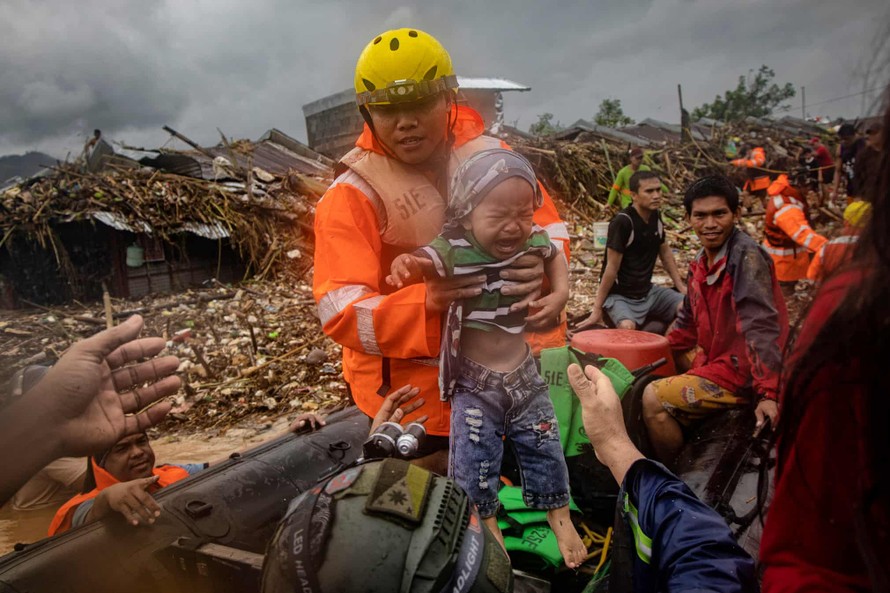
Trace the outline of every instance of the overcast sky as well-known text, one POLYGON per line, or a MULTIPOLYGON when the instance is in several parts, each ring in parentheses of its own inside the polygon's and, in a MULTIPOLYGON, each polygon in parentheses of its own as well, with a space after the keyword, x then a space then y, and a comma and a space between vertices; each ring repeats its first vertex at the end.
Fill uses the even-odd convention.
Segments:
MULTIPOLYGON (((805 87, 809 113, 854 117, 875 101, 879 93, 861 94, 883 81, 865 78, 879 31, 890 19, 887 0, 605 0, 536 2, 511 0, 417 2, 341 0, 171 0, 152 2, 129 0, 0 0, 0 155, 36 149, 64 158, 67 152, 78 153, 87 134, 99 127, 108 137, 137 146, 158 147, 170 139, 160 126, 167 124, 205 145, 219 142, 218 127, 230 137, 256 138, 273 126, 305 141, 302 105, 351 86, 355 60, 366 43, 384 29, 407 26, 423 29, 439 38, 451 54, 458 75, 504 77, 532 86, 532 92, 505 95, 506 117, 525 129, 546 111, 564 124, 593 116, 602 98, 619 98, 630 117, 679 121, 676 85, 682 83, 685 106, 692 108, 735 86, 738 76, 767 63, 781 81, 805 87), (859 95, 826 103, 822 102, 855 93, 859 95)), ((791 101, 791 114, 800 115, 800 95, 791 101)))

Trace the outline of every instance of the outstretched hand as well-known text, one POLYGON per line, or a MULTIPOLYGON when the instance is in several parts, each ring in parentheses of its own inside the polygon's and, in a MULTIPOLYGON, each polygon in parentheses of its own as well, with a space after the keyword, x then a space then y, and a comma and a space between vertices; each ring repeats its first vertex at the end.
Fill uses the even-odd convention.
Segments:
POLYGON ((87 521, 99 520, 114 511, 121 514, 126 521, 135 527, 141 524, 151 525, 160 514, 161 508, 155 500, 147 490, 158 481, 159 477, 155 475, 149 477, 137 479, 112 485, 102 490, 97 497, 87 517, 87 521))
POLYGON ((180 364, 176 356, 155 357, 165 348, 165 341, 158 337, 136 339, 143 326, 142 317, 133 316, 120 325, 73 344, 57 363, 23 398, 40 415, 50 434, 59 440, 59 453, 68 456, 86 456, 106 449, 125 436, 143 431, 157 423, 169 412, 171 404, 164 402, 145 408, 178 391, 181 384, 180 378, 172 375, 180 364))

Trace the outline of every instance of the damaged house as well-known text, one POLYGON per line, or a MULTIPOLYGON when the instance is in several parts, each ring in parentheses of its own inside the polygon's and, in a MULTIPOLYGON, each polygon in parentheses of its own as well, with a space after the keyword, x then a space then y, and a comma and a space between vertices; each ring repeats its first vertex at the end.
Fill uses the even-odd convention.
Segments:
POLYGON ((331 161, 274 128, 255 142, 239 141, 205 149, 169 129, 195 149, 188 151, 159 150, 140 161, 118 154, 102 139, 76 162, 63 164, 0 191, 0 307, 9 308, 28 303, 44 305, 101 298, 104 290, 115 297, 138 297, 153 293, 177 291, 210 281, 229 282, 281 272, 302 275, 311 264, 312 245, 311 220, 313 205, 329 183, 331 161))

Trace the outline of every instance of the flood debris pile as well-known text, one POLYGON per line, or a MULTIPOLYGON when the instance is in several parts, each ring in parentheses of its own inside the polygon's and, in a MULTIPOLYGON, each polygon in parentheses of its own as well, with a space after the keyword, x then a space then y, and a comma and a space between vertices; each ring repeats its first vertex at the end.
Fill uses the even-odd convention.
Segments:
MULTIPOLYGON (((169 341, 167 351, 182 358, 179 374, 185 386, 175 398, 174 409, 160 429, 162 433, 199 428, 227 428, 248 417, 255 420, 320 410, 329 411, 345 404, 347 397, 341 374, 339 348, 321 332, 309 286, 304 283, 293 284, 287 281, 262 281, 234 287, 220 285, 173 295, 146 297, 139 300, 112 299, 113 317, 120 320, 138 312, 146 320, 143 335, 160 335, 169 341)), ((0 321, 0 380, 5 381, 18 369, 31 364, 51 364, 75 341, 95 333, 106 325, 101 303, 90 306, 76 304, 6 313, 0 321)))
POLYGON ((126 229, 149 234, 165 243, 176 244, 178 234, 191 230, 212 239, 225 237, 248 264, 250 274, 261 279, 286 273, 299 278, 310 267, 313 241, 311 220, 314 204, 326 188, 326 183, 292 170, 276 175, 256 167, 246 172, 230 172, 225 180, 199 179, 147 167, 109 166, 98 172, 84 171, 77 164, 61 164, 49 175, 9 188, 0 195, 0 247, 21 235, 52 252, 72 283, 78 282, 68 247, 60 237, 60 226, 81 221, 105 222, 126 229))
MULTIPOLYGON (((730 144, 737 146, 744 142, 764 146, 768 157, 764 171, 774 176, 796 170, 798 153, 819 130, 813 130, 742 121, 733 125, 709 126, 696 126, 688 140, 681 141, 680 134, 669 130, 658 141, 628 136, 634 143, 619 140, 604 132, 596 132, 577 126, 551 137, 531 138, 526 135, 509 137, 507 141, 533 163, 548 188, 564 208, 566 217, 581 225, 610 219, 613 212, 605 205, 616 174, 626 164, 629 149, 639 145, 644 151, 643 163, 657 173, 670 191, 662 210, 670 227, 688 232, 688 226, 683 223, 682 195, 686 187, 699 177, 711 174, 726 174, 741 187, 744 183, 744 170, 730 166, 726 151, 730 144)), ((744 204, 747 213, 763 213, 760 204, 748 201, 744 204)))

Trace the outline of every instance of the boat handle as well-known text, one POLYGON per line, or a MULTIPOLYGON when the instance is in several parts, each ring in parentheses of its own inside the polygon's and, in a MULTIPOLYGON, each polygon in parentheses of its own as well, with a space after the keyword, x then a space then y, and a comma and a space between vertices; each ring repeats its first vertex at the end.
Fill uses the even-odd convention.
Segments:
POLYGON ((213 504, 200 500, 189 500, 185 506, 186 513, 193 519, 197 519, 209 515, 213 508, 213 504))

